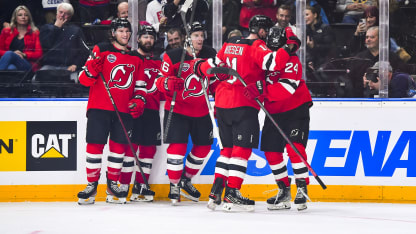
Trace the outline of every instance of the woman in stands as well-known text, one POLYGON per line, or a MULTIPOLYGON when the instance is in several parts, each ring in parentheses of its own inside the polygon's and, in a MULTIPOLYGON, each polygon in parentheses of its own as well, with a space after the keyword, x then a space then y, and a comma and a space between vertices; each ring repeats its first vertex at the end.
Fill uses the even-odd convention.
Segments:
POLYGON ((0 35, 0 70, 16 70, 25 71, 36 70, 37 66, 36 62, 42 57, 42 50, 39 38, 39 31, 35 26, 30 11, 26 6, 20 5, 14 11, 12 15, 10 26, 3 29, 0 35))
POLYGON ((366 49, 365 44, 366 33, 367 29, 373 26, 378 26, 379 24, 379 11, 377 7, 375 6, 369 6, 371 7, 367 7, 363 14, 363 17, 358 24, 351 42, 351 51, 352 55, 353 55, 366 49))
POLYGON ((318 69, 323 63, 327 62, 330 53, 334 47, 335 40, 335 36, 332 31, 329 25, 323 23, 320 16, 320 10, 315 7, 310 6, 306 6, 305 14, 306 28, 307 43, 306 44, 306 58, 308 67, 314 70, 318 69))

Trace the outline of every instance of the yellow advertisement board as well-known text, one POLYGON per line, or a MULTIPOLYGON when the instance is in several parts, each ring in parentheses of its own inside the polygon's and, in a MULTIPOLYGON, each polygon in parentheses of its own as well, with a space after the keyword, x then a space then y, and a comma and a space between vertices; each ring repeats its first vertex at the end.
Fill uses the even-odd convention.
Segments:
POLYGON ((26 171, 26 121, 1 121, 0 124, 0 171, 26 171))

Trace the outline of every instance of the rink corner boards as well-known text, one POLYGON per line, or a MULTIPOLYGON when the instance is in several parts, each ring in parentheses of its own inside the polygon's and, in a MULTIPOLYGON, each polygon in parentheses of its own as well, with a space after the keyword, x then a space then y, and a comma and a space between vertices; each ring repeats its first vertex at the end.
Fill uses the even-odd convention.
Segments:
MULTIPOLYGON (((353 185, 328 185, 328 189, 324 190, 318 185, 308 185, 309 195, 313 202, 367 202, 390 203, 411 203, 416 204, 416 186, 375 186, 353 185)), ((0 202, 38 202, 77 201, 77 193, 85 188, 85 185, 0 185, 0 202)), ((241 192, 246 196, 257 201, 264 201, 277 193, 277 186, 273 184, 248 184, 242 186, 241 192)), ((154 184, 150 187, 156 192, 155 201, 168 201, 167 196, 169 192, 169 184, 154 184)), ((200 201, 207 201, 211 185, 209 184, 195 184, 196 188, 202 193, 200 201)), ((100 184, 98 188, 97 201, 105 201, 105 184, 100 184)), ((294 199, 296 192, 296 186, 292 185, 292 196, 294 199)))

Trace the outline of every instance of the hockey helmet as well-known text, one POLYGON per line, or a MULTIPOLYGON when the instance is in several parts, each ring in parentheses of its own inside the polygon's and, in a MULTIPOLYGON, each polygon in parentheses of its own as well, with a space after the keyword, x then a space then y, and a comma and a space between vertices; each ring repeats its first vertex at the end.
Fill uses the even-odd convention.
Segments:
POLYGON ((140 38, 142 35, 152 35, 156 40, 157 35, 156 30, 150 25, 140 25, 139 29, 137 33, 137 34, 140 38))
POLYGON ((250 19, 249 26, 249 32, 252 33, 257 34, 261 28, 262 28, 267 31, 273 26, 273 21, 268 17, 264 15, 255 15, 250 19))
POLYGON ((190 27, 189 33, 192 34, 193 32, 200 31, 205 31, 205 29, 203 25, 199 22, 198 21, 194 21, 189 27, 190 27))
POLYGON ((277 26, 274 26, 270 28, 270 29, 267 36, 266 43, 269 48, 274 51, 276 51, 284 45, 286 44, 287 40, 286 36, 285 29, 277 26))
POLYGON ((130 22, 126 19, 128 18, 116 18, 111 21, 111 23, 110 28, 112 32, 114 32, 119 28, 127 28, 131 31, 130 32, 132 31, 130 22))

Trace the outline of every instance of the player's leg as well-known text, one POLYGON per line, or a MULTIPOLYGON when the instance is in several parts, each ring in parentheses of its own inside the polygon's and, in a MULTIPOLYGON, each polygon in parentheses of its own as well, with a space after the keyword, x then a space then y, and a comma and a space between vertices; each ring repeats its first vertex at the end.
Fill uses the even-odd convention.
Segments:
MULTIPOLYGON (((136 174, 135 175, 135 182, 132 190, 132 194, 130 198, 131 201, 153 201, 155 193, 154 191, 147 187, 137 165, 135 167, 136 174)), ((156 153, 156 145, 146 146, 141 145, 139 148, 139 155, 140 165, 142 169, 147 181, 149 181, 150 174, 152 169, 153 159, 156 153)))
MULTIPOLYGON (((289 126, 290 131, 288 136, 293 143, 296 148, 304 159, 307 160, 307 156, 305 148, 307 144, 309 132, 309 106, 305 104, 293 110, 292 121, 289 126)), ((309 183, 309 173, 308 169, 300 158, 289 144, 287 144, 286 149, 291 162, 297 187, 297 193, 294 202, 297 206, 298 210, 303 210, 307 208, 306 201, 310 200, 308 196, 307 186, 309 183)))
MULTIPOLYGON (((267 206, 269 210, 290 209, 291 205, 290 181, 287 170, 286 163, 283 157, 285 142, 281 135, 273 125, 269 118, 266 118, 264 124, 262 131, 261 142, 261 150, 263 151, 272 171, 274 178, 279 189, 277 195, 270 197, 267 201, 267 206)), ((274 120, 280 125, 282 129, 285 133, 286 127, 285 129, 286 124, 279 114, 275 114, 277 115, 273 115, 274 120)))
MULTIPOLYGON (((109 154, 107 158, 108 163, 107 168, 107 202, 114 203, 119 203, 123 204, 126 203, 127 192, 125 188, 120 188, 118 185, 124 158, 126 151, 128 151, 130 147, 123 128, 115 113, 113 111, 113 119, 110 132, 109 147, 109 154)), ((133 119, 130 114, 124 113, 120 113, 120 116, 123 122, 126 132, 131 131, 133 126, 133 119)))
POLYGON ((78 198, 79 198, 78 202, 80 205, 85 204, 94 204, 97 191, 98 181, 100 177, 101 168, 102 164, 103 148, 107 141, 107 139, 110 129, 111 113, 107 111, 92 109, 87 112, 87 129, 86 140, 87 144, 86 155, 86 168, 88 184, 86 188, 82 191, 77 194, 78 198))
POLYGON ((258 110, 250 107, 240 108, 233 113, 235 117, 235 123, 233 126, 233 148, 231 157, 229 161, 229 175, 224 197, 224 203, 223 210, 228 211, 241 210, 250 211, 254 210, 255 201, 243 196, 240 191, 246 172, 249 157, 251 156, 252 148, 257 148, 259 140, 259 133, 258 110))

